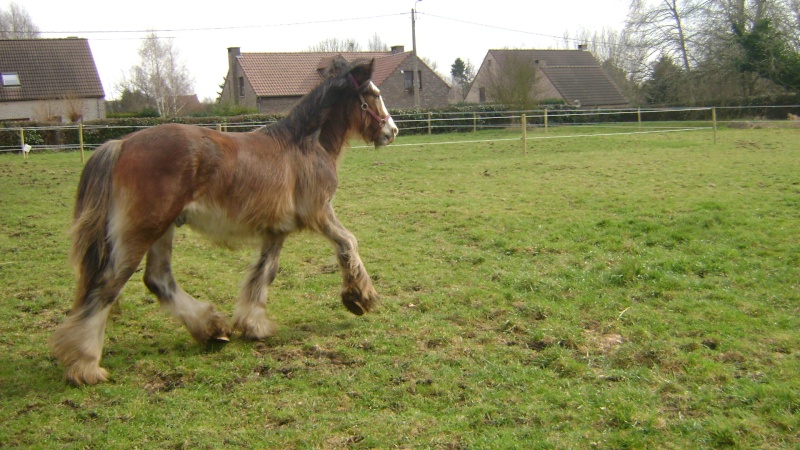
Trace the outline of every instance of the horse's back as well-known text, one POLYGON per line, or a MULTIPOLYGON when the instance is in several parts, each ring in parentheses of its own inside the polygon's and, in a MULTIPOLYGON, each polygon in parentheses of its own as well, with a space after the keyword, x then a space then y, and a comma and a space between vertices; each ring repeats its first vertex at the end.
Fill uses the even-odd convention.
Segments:
POLYGON ((318 228, 318 215, 335 191, 337 183, 335 160, 321 148, 302 150, 268 133, 261 131, 246 133, 221 133, 211 129, 179 124, 168 124, 140 131, 125 138, 115 173, 116 184, 128 199, 130 219, 139 223, 138 227, 148 227, 161 234, 174 222, 185 223, 220 241, 270 232, 281 234, 308 227, 318 228))

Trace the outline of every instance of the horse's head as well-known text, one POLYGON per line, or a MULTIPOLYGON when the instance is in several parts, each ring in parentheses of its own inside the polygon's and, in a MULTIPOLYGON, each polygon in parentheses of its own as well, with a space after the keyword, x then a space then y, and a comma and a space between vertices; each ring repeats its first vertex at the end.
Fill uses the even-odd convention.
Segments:
POLYGON ((369 143, 374 143, 376 148, 388 145, 393 142, 399 131, 388 111, 383 101, 380 91, 371 79, 374 67, 374 59, 366 63, 357 63, 351 67, 345 76, 349 79, 357 97, 361 116, 359 132, 362 138, 369 143))

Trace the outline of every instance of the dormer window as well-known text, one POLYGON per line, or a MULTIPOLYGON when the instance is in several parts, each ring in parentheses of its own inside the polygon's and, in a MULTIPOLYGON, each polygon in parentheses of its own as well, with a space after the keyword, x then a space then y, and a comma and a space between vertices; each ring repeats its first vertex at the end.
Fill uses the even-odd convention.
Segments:
POLYGON ((14 72, 4 72, 0 74, 0 81, 2 82, 2 86, 6 87, 7 86, 21 86, 20 79, 18 73, 14 72))

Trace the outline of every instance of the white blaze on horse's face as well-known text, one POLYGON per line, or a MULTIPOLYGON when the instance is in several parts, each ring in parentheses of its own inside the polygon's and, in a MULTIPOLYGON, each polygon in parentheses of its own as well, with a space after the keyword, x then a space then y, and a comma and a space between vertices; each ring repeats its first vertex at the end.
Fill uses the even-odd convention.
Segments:
POLYGON ((384 118, 385 122, 381 128, 378 136, 375 140, 375 146, 379 147, 387 145, 393 142, 399 131, 395 123, 390 115, 381 95, 380 91, 374 83, 370 81, 366 90, 368 96, 372 97, 376 100, 372 106, 379 117, 384 118))

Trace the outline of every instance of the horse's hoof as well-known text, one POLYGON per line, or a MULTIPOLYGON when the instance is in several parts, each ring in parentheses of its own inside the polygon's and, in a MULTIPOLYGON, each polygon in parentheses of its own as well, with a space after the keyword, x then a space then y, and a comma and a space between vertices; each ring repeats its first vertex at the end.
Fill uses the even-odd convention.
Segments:
POLYGON ((234 314, 232 329, 236 331, 240 331, 243 339, 253 341, 260 341, 276 334, 278 328, 276 323, 266 317, 263 311, 252 316, 246 315, 240 311, 234 314))
POLYGON ((358 292, 346 291, 342 293, 342 302, 347 309, 353 314, 359 316, 364 315, 368 310, 362 303, 362 297, 358 292))
POLYGON ((65 374, 65 380, 70 384, 77 387, 85 385, 95 385, 109 380, 109 375, 107 371, 96 364, 87 364, 75 363, 65 374))
POLYGON ((210 342, 226 342, 230 341, 231 329, 227 322, 227 318, 222 314, 214 310, 213 307, 209 307, 205 319, 200 322, 201 326, 194 328, 190 327, 189 331, 198 343, 203 344, 210 342))

